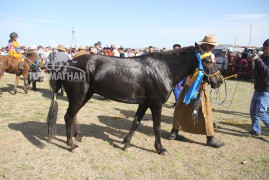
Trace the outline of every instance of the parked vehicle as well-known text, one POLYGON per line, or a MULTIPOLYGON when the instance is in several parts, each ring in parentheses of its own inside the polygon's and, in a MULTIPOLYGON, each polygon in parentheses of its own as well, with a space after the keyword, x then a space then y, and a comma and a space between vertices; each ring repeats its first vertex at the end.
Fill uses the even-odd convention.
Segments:
POLYGON ((226 49, 222 47, 215 47, 212 52, 215 56, 216 60, 217 68, 222 72, 226 70, 227 70, 228 64, 227 49, 226 49))

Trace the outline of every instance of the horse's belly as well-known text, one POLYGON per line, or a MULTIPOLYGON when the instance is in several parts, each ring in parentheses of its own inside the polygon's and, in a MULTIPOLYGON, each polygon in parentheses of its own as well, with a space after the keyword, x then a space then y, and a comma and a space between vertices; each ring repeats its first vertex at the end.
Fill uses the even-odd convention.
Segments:
POLYGON ((143 89, 138 85, 122 85, 110 84, 106 84, 108 85, 103 85, 96 87, 94 91, 95 93, 105 97, 106 98, 121 102, 136 104, 138 104, 144 102, 145 98, 145 95, 143 89))

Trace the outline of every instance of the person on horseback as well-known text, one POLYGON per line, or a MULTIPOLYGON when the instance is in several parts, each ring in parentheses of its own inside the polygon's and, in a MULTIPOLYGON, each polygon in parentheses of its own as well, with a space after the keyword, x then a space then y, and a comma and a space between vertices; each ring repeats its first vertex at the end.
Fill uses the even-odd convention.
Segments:
POLYGON ((18 34, 16 32, 12 32, 9 37, 10 37, 10 40, 8 42, 9 56, 11 56, 19 60, 19 64, 18 69, 21 70, 23 69, 24 59, 23 59, 20 51, 20 47, 18 41, 17 43, 18 34))

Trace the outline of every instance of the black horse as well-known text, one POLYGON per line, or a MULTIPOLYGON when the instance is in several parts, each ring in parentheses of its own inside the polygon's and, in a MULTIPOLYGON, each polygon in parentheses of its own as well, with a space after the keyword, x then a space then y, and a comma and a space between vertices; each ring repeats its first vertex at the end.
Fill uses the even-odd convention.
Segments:
MULTIPOLYGON (((93 95, 95 93, 115 101, 133 104, 139 104, 132 126, 124 141, 125 145, 123 149, 130 147, 130 141, 135 131, 138 127, 147 109, 150 108, 153 120, 153 127, 155 135, 155 147, 158 154, 166 154, 166 149, 161 145, 160 130, 160 122, 162 106, 168 99, 174 86, 180 81, 187 76, 193 74, 198 65, 196 53, 204 54, 205 53, 201 46, 195 43, 195 47, 186 47, 176 51, 169 51, 149 54, 138 57, 128 58, 122 58, 97 55, 84 55, 67 62, 67 63, 59 68, 53 67, 50 83, 54 93, 47 120, 49 141, 55 136, 55 130, 58 107, 57 102, 57 93, 63 84, 68 97, 69 105, 65 115, 65 119, 67 138, 67 145, 71 146, 71 150, 77 147, 72 140, 72 128, 75 132, 74 136, 77 140, 81 140, 81 135, 76 118, 78 112, 93 95), (84 75, 74 75, 80 72, 84 73, 84 75)), ((204 68, 205 75, 205 79, 210 83, 212 88, 218 88, 224 80, 212 60, 210 55, 202 60, 202 64, 204 68)))

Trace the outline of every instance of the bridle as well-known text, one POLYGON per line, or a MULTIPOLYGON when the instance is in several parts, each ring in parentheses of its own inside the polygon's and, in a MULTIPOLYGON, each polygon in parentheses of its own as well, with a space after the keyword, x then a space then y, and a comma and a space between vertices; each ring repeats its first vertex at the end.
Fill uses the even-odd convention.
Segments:
MULTIPOLYGON (((212 74, 208 74, 203 70, 204 75, 207 76, 208 80, 213 77, 219 74, 222 76, 220 71, 219 70, 212 74)), ((201 54, 201 58, 202 60, 206 58, 207 57, 211 56, 212 53, 211 52, 208 52, 204 53, 202 56, 201 54)))
POLYGON ((204 75, 205 75, 209 78, 210 78, 219 74, 222 76, 220 71, 219 70, 217 71, 216 72, 212 74, 208 74, 204 71, 203 70, 204 75))

